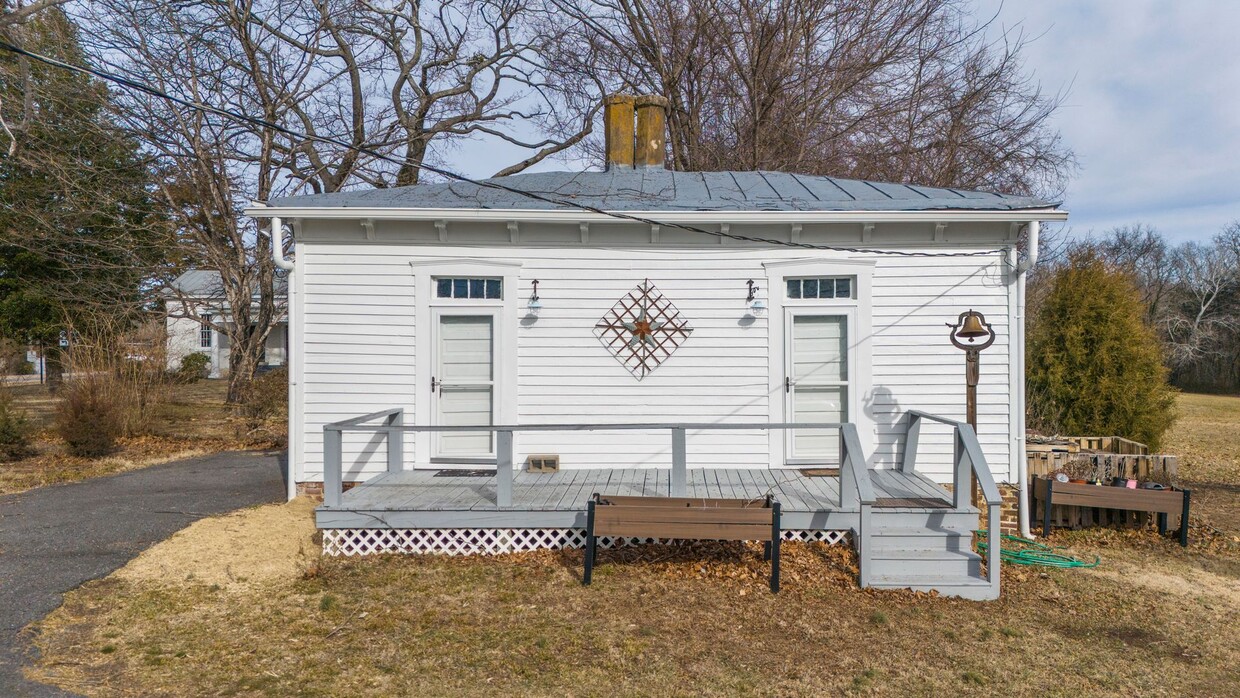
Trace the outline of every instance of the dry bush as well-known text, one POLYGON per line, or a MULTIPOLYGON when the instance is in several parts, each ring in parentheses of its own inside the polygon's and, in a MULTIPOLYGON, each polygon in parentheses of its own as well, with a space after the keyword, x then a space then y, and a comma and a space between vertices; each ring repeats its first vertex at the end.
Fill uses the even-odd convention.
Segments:
POLYGON ((58 408, 56 416, 56 429, 72 455, 86 457, 98 457, 110 453, 115 447, 116 441, 124 432, 124 406, 113 399, 110 393, 111 382, 107 377, 96 374, 82 377, 67 383, 63 389, 64 400, 58 408))
POLYGON ((0 387, 0 460, 7 461, 18 461, 34 452, 31 446, 32 427, 27 418, 25 411, 17 407, 9 390, 5 387, 0 387))
POLYGON ((237 414, 243 418, 245 427, 251 435, 263 431, 269 431, 273 439, 278 441, 284 432, 283 426, 288 414, 288 373, 286 368, 281 367, 260 375, 245 385, 241 392, 241 399, 237 407, 237 414))
POLYGON ((170 397, 170 380, 166 370, 166 347, 160 327, 148 325, 126 333, 109 332, 88 340, 75 342, 70 354, 69 364, 72 375, 70 383, 81 384, 67 386, 70 392, 98 393, 106 398, 116 416, 122 437, 148 433, 159 406, 170 397))

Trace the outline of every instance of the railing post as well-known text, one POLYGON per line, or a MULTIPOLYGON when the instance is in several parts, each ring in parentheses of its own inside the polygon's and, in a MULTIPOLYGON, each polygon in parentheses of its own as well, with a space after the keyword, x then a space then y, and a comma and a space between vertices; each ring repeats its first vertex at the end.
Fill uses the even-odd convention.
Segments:
POLYGON ((920 416, 915 414, 909 414, 910 422, 906 437, 903 456, 901 464, 901 471, 905 473, 910 473, 915 472, 915 466, 922 423, 920 416))
MULTIPOLYGON (((396 428, 387 430, 387 472, 392 473, 403 471, 403 430, 396 428)), ((399 427, 403 425, 403 409, 395 411, 386 418, 386 424, 390 427, 399 427)))
POLYGON ((963 509, 970 504, 972 497, 972 464, 967 450, 964 445, 959 426, 954 430, 954 457, 953 496, 954 509, 963 509))
POLYGON ((510 507, 512 503, 513 479, 513 432, 509 430, 501 430, 496 433, 497 465, 496 479, 497 507, 510 507))
POLYGON ((860 504, 858 518, 858 525, 855 532, 856 538, 854 546, 858 555, 858 566, 859 570, 858 581, 860 587, 865 588, 870 586, 871 580, 872 552, 870 547, 871 531, 871 514, 872 504, 860 504))
POLYGON ((677 497, 687 496, 687 478, 686 433, 685 428, 673 428, 671 432, 672 442, 672 468, 670 484, 670 496, 677 497))
POLYGON ((323 451, 324 459, 324 483, 323 488, 324 504, 328 506, 340 506, 342 494, 342 429, 325 426, 323 451))
POLYGON ((1001 563, 1000 546, 1000 530, 1001 526, 1000 517, 1000 504, 991 504, 988 508, 987 539, 987 578, 994 589, 997 599, 1001 575, 1000 570, 1001 563))
POLYGON ((859 506, 859 492, 854 471, 851 460, 853 455, 847 444, 847 439, 842 439, 841 461, 839 470, 840 486, 840 507, 848 511, 859 506))

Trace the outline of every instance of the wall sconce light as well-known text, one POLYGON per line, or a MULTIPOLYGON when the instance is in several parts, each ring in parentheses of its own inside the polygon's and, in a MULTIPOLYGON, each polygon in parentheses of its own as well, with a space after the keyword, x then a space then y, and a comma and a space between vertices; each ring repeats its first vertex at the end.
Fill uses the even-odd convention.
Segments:
POLYGON ((526 308, 529 315, 537 316, 540 312, 543 306, 538 293, 539 280, 533 280, 532 283, 533 288, 532 293, 527 302, 526 308))
POLYGON ((762 313, 766 308, 765 302, 756 295, 761 287, 752 280, 747 280, 748 292, 746 302, 750 311, 756 315, 762 313))

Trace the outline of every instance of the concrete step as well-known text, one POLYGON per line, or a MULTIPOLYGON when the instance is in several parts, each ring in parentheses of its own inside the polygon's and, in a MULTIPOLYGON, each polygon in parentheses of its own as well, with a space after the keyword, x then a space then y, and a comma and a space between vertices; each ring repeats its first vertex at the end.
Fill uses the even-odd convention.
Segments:
POLYGON ((871 551, 871 575, 887 578, 947 577, 952 578, 981 576, 982 557, 970 551, 945 550, 939 549, 871 551))

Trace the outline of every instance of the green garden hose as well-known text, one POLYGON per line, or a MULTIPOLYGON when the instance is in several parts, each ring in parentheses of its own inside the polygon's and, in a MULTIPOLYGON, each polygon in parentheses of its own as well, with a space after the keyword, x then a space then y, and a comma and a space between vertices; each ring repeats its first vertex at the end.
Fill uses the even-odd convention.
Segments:
MULTIPOLYGON (((1100 565, 1100 558, 1096 555, 1094 561, 1090 563, 1072 556, 1055 552, 1065 548, 1055 548, 1039 542, 1007 534, 1002 535, 1003 541, 1017 543, 1024 547, 1012 548, 1006 545, 1001 546, 1000 553, 1001 562, 1018 565, 1063 568, 1094 568, 1100 565)), ((986 556, 988 548, 986 541, 987 530, 979 530, 978 534, 981 539, 977 545, 979 554, 986 556)))

